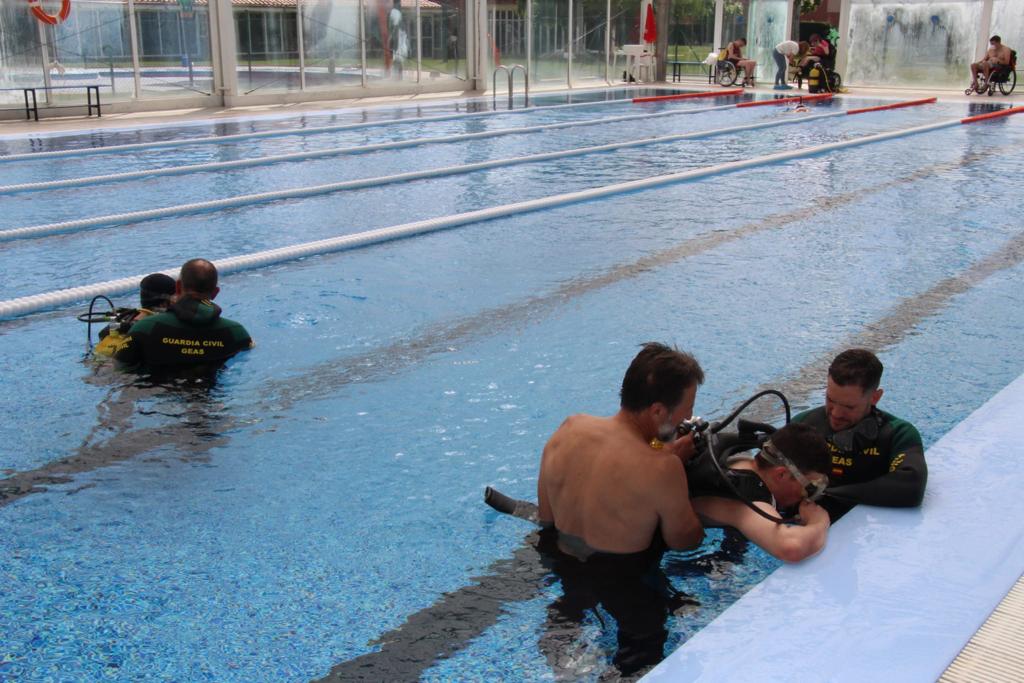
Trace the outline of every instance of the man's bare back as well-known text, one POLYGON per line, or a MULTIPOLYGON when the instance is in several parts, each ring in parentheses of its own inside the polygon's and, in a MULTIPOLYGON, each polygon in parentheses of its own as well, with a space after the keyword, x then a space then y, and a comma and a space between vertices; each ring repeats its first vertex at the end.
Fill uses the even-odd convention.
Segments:
MULTIPOLYGON (((632 553, 647 550, 659 530, 669 548, 689 548, 700 542, 703 531, 689 501, 686 474, 681 459, 671 447, 655 448, 638 427, 631 413, 621 411, 614 416, 606 418, 583 415, 570 416, 559 428, 544 447, 538 486, 539 515, 541 522, 554 523, 560 533, 580 538, 593 550, 614 553, 632 553)), ((695 387, 673 417, 677 421, 691 417, 695 387)))

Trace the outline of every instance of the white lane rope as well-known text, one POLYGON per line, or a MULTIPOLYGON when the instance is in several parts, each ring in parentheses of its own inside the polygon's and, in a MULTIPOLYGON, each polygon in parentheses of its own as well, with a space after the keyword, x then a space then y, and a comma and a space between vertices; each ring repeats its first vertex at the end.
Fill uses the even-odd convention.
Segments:
POLYGON ((302 198, 324 194, 383 186, 396 183, 455 175, 495 168, 532 163, 643 146, 710 137, 758 129, 806 122, 846 115, 844 111, 801 117, 796 117, 711 130, 660 136, 587 147, 453 166, 297 188, 251 194, 201 202, 46 224, 0 230, 0 242, 70 233, 100 227, 110 227, 181 215, 222 210, 288 199, 302 198))
POLYGON ((197 145, 230 143, 245 140, 290 136, 302 136, 395 125, 420 125, 424 123, 485 117, 499 115, 513 115, 543 112, 560 109, 625 104, 633 104, 632 98, 563 104, 510 110, 491 110, 480 112, 462 112, 430 116, 367 121, 316 127, 272 130, 236 134, 133 143, 109 146, 22 153, 0 156, 0 163, 7 162, 129 152, 141 150, 197 145))
MULTIPOLYGON (((308 242, 214 261, 222 274, 281 263, 306 257, 347 250, 484 221, 537 211, 729 173, 747 169, 937 130, 961 124, 959 118, 946 121, 860 137, 854 139, 793 150, 676 173, 652 177, 441 217, 308 242)), ((7 318, 50 309, 90 299, 99 294, 111 296, 136 289, 143 275, 136 276, 0 301, 0 318, 7 318)), ((174 275, 175 269, 163 271, 174 275)))
POLYGON ((62 189, 145 178, 241 168, 335 156, 399 149, 432 144, 445 144, 510 135, 528 134, 548 131, 701 113, 735 108, 735 104, 677 110, 645 114, 638 114, 555 123, 536 126, 499 129, 481 132, 395 141, 358 146, 341 147, 221 162, 213 162, 51 181, 24 183, 0 186, 0 194, 62 189))

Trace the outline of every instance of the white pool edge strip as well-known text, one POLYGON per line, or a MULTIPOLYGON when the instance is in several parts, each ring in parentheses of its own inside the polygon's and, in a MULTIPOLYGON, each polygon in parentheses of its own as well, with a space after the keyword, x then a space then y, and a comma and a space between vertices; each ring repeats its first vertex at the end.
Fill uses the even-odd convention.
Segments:
POLYGON ((461 174, 477 171, 552 160, 642 146, 710 137, 732 133, 784 125, 791 125, 826 118, 841 116, 846 112, 833 112, 819 115, 740 125, 726 128, 625 141, 602 145, 565 150, 391 175, 351 180, 314 186, 265 192, 194 203, 46 224, 0 230, 0 242, 70 233, 91 228, 132 224, 155 219, 248 206, 287 199, 303 198, 324 194, 383 186, 396 183, 461 174))
POLYGON ((502 129, 473 133, 412 139, 357 146, 341 147, 229 161, 187 165, 33 183, 24 183, 0 186, 0 194, 61 189, 113 182, 120 182, 137 179, 259 166, 285 162, 407 148, 432 144, 445 144, 510 135, 530 134, 552 130, 643 120, 716 111, 735 107, 735 105, 720 106, 585 120, 554 123, 537 126, 502 129))
MULTIPOLYGON (((750 168, 940 129, 960 124, 959 119, 941 122, 838 142, 705 167, 698 169, 648 178, 478 210, 335 237, 214 261, 222 273, 276 264, 309 256, 335 252, 478 222, 581 202, 750 168)), ((142 275, 23 297, 0 302, 0 319, 46 310, 88 299, 100 294, 110 295, 135 289, 142 275)))
POLYGON ((924 505, 917 510, 858 506, 832 527, 825 551, 802 564, 782 566, 702 629, 647 675, 643 681, 795 680, 864 681, 871 680, 936 681, 1024 572, 1024 498, 1019 494, 1024 446, 1019 427, 1024 405, 1024 375, 1017 378, 928 449, 929 479, 924 505))

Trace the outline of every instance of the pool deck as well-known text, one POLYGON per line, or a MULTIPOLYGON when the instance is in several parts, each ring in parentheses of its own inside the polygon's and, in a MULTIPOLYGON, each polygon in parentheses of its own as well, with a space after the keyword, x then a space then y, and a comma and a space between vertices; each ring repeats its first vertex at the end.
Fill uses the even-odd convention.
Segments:
MULTIPOLYGON (((644 680, 815 680, 860 681, 865 679, 927 681, 1016 680, 1024 679, 1024 656, 1019 645, 1024 629, 1024 584, 1015 585, 1024 571, 1024 501, 1018 493, 1019 462, 1024 449, 1015 430, 1024 406, 1023 375, 929 449, 930 480, 924 506, 916 510, 858 507, 833 526, 826 551, 807 562, 780 568, 654 669, 644 680), (979 502, 1000 501, 1000 518, 994 521, 979 502)), ((483 93, 448 93, 225 108, 207 108, 51 118, 38 121, 0 121, 0 138, 258 118, 281 118, 353 108, 442 103, 483 93)), ((851 88, 843 96, 899 100, 936 96, 940 101, 1024 105, 1024 87, 1009 97, 965 96, 961 90, 910 90, 887 88, 851 88)), ((717 90, 699 78, 678 83, 650 83, 638 87, 717 90)), ((781 94, 767 86, 751 90, 760 94, 781 94)))

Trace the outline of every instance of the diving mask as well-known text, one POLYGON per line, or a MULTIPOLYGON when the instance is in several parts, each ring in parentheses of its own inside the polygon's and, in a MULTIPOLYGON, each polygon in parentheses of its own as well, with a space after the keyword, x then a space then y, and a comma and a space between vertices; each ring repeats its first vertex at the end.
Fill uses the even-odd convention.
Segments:
POLYGON ((793 462, 782 453, 769 439, 765 441, 761 448, 761 456, 771 464, 785 467, 799 484, 803 487, 806 500, 815 501, 823 495, 828 485, 828 477, 824 475, 819 475, 812 480, 797 468, 793 462))

